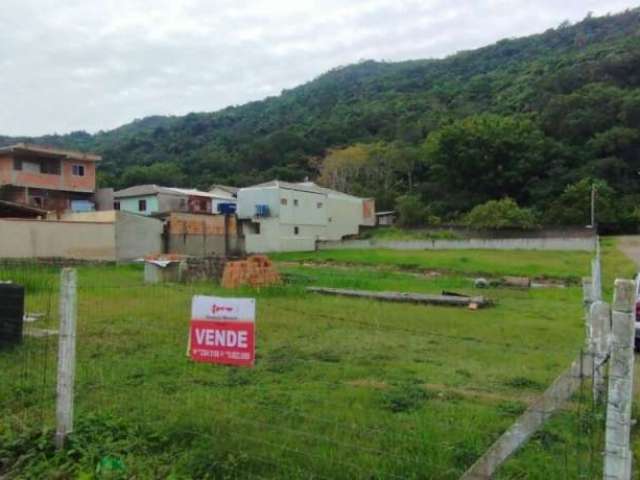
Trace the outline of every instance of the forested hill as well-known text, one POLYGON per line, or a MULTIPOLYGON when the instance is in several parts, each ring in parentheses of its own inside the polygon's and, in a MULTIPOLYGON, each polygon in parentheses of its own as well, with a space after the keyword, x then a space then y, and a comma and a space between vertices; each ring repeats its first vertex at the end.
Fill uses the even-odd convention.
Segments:
MULTIPOLYGON (((203 187, 215 182, 243 185, 270 179, 297 180, 307 176, 358 194, 375 196, 380 207, 393 207, 400 195, 409 194, 424 207, 424 215, 454 217, 485 201, 509 196, 521 205, 534 208, 536 217, 551 222, 582 222, 583 211, 558 213, 558 202, 574 203, 594 178, 599 184, 603 203, 609 194, 625 200, 625 214, 610 221, 631 221, 633 205, 640 205, 640 127, 640 7, 620 14, 604 17, 588 17, 575 25, 564 24, 538 35, 501 41, 485 48, 462 52, 442 60, 420 60, 395 63, 369 61, 335 69, 310 82, 267 99, 211 113, 195 113, 180 117, 149 117, 94 136, 83 132, 27 140, 96 151, 104 155, 100 181, 119 187, 148 181, 203 187)), ((18 140, 0 137, 0 144, 18 140)))

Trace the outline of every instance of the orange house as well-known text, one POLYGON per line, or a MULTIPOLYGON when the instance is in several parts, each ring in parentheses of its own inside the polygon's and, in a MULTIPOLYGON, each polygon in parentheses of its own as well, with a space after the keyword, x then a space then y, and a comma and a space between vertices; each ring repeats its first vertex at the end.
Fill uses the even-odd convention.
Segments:
POLYGON ((96 178, 96 162, 102 160, 100 156, 78 152, 21 143, 5 147, 0 147, 0 199, 17 203, 29 205, 47 210, 60 212, 71 209, 74 201, 92 201, 95 190, 96 178))

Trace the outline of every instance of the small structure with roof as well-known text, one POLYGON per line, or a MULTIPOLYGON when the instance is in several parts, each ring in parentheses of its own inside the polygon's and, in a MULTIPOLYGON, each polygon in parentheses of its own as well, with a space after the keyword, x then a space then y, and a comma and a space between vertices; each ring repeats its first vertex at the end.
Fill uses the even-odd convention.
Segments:
POLYGON ((196 213, 218 213, 218 204, 236 204, 236 199, 227 196, 222 196, 194 189, 189 189, 170 187, 165 187, 151 184, 131 187, 114 192, 114 209, 132 212, 147 215, 173 212, 196 213))
POLYGON ((361 198, 319 186, 311 182, 291 183, 277 180, 238 190, 238 217, 242 223, 246 252, 257 253, 277 251, 308 251, 315 250, 317 241, 338 240, 358 234, 361 226, 375 226, 375 206, 373 200, 361 198))
POLYGON ((395 211, 391 210, 392 211, 382 211, 376 212, 376 226, 393 226, 396 220, 396 216, 397 216, 395 211))

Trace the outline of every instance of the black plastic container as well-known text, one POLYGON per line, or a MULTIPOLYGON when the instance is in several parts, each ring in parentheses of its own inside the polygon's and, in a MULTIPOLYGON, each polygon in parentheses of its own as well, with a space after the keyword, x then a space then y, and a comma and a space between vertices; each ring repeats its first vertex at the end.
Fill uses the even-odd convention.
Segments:
POLYGON ((24 287, 16 284, 4 284, 0 283, 0 348, 16 345, 22 342, 23 330, 24 304, 24 287))

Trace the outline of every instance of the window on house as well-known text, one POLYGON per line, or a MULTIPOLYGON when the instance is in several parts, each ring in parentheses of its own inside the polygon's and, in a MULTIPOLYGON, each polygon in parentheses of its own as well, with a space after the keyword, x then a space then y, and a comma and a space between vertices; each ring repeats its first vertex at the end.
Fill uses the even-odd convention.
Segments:
POLYGON ((114 202, 113 206, 114 210, 120 210, 120 202, 118 201, 114 201, 114 202))
POLYGON ((32 173, 36 173, 38 174, 42 172, 41 165, 41 163, 37 161, 32 161, 22 160, 21 163, 21 170, 32 173))
POLYGON ((147 207, 146 200, 139 200, 138 203, 138 210, 142 212, 142 211, 146 211, 147 207))
POLYGON ((60 175, 60 171, 61 169, 59 160, 42 160, 40 164, 40 172, 45 174, 60 175))
POLYGON ((21 171, 23 168, 22 160, 17 158, 14 158, 14 170, 19 171, 21 171))
POLYGON ((79 165, 75 164, 77 165, 72 165, 72 175, 77 176, 85 176, 85 169, 84 165, 79 165))
POLYGON ((317 208, 319 209, 323 207, 323 203, 321 202, 317 202, 317 208))
POLYGON ((185 208, 187 204, 187 200, 185 198, 181 198, 180 201, 180 208, 183 209, 185 208))
POLYGON ((285 198, 281 198, 280 202, 282 206, 283 204, 285 207, 288 203, 288 200, 285 198))
POLYGON ((299 233, 299 228, 300 227, 296 226, 294 228, 294 235, 298 235, 299 233))
POLYGON ((294 199, 293 201, 293 205, 296 206, 298 206, 299 202, 298 203, 298 199, 294 199))

